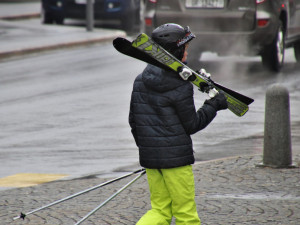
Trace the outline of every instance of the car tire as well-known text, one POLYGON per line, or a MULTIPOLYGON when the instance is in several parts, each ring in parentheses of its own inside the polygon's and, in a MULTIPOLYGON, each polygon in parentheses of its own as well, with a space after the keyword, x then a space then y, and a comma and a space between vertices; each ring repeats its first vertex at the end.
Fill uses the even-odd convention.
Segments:
POLYGON ((281 22, 275 37, 271 44, 267 46, 265 46, 262 55, 262 62, 264 66, 272 71, 279 72, 284 62, 285 42, 285 35, 282 23, 281 22))
POLYGON ((300 61, 300 41, 299 41, 295 43, 294 46, 294 54, 297 62, 299 63, 300 61))
POLYGON ((51 13, 46 11, 43 9, 41 11, 41 20, 42 24, 52 24, 54 23, 54 19, 51 13))
POLYGON ((63 25, 64 21, 64 18, 62 16, 58 16, 60 17, 57 17, 54 19, 56 23, 56 24, 63 25))
POLYGON ((55 22, 56 24, 60 24, 62 25, 64 20, 63 16, 53 16, 53 14, 44 10, 43 8, 41 11, 41 22, 44 24, 53 24, 55 22))

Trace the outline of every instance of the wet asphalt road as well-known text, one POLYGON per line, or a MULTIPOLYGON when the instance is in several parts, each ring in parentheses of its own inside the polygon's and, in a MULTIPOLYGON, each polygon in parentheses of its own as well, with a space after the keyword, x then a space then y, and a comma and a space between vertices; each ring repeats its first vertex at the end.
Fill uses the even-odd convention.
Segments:
MULTIPOLYGON (((56 51, 16 58, 1 62, 0 67, 1 72, 0 107, 1 128, 0 133, 0 177, 18 173, 57 173, 70 175, 70 177, 92 174, 106 176, 114 172, 138 169, 138 153, 127 122, 131 89, 134 78, 145 66, 145 64, 120 54, 113 49, 111 43, 87 47, 56 51)), ((266 88, 273 83, 280 82, 289 89, 291 100, 291 116, 293 141, 299 141, 299 116, 300 104, 299 99, 300 85, 298 72, 299 68, 295 63, 292 51, 288 49, 286 59, 286 65, 283 71, 277 75, 264 71, 258 58, 220 57, 210 54, 204 54, 199 68, 204 67, 212 74, 213 80, 255 99, 254 103, 250 107, 250 111, 242 118, 237 117, 229 111, 222 111, 209 127, 193 136, 195 152, 197 160, 206 160, 238 155, 262 153, 264 113, 264 100, 266 88)), ((195 106, 200 107, 207 96, 195 90, 195 106)))

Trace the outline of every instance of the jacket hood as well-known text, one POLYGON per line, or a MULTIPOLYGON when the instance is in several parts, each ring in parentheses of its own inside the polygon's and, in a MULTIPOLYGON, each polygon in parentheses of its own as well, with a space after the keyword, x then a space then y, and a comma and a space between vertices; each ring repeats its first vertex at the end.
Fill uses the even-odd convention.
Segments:
POLYGON ((185 84, 185 81, 180 78, 175 72, 171 71, 164 70, 155 66, 149 64, 145 69, 142 74, 142 80, 145 86, 148 88, 158 92, 164 92, 169 91, 178 87, 185 84))

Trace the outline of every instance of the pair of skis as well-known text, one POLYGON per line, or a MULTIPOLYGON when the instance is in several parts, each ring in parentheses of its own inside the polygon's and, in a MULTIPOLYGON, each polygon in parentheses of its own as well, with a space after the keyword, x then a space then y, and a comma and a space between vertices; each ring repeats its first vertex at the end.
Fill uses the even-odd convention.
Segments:
POLYGON ((197 72, 193 70, 186 65, 164 49, 145 34, 141 33, 135 40, 131 42, 124 38, 116 38, 113 42, 115 49, 124 54, 161 68, 168 70, 172 70, 178 73, 183 79, 191 82, 199 88, 201 88, 205 85, 212 89, 223 92, 227 100, 228 105, 228 109, 238 116, 243 116, 249 109, 249 105, 254 101, 253 99, 234 91, 219 84, 215 82, 204 72, 197 72), (181 73, 185 69, 190 71, 193 73, 181 73))

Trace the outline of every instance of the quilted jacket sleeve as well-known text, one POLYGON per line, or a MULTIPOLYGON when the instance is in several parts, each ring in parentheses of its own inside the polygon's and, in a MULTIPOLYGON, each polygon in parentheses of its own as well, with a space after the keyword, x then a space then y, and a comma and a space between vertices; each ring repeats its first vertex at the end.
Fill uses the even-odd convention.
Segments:
POLYGON ((136 125, 133 111, 133 107, 132 98, 131 99, 130 105, 129 118, 129 123, 131 128, 131 132, 135 140, 137 147, 138 145, 136 129, 136 125))
POLYGON ((216 115, 216 110, 211 106, 207 104, 203 104, 201 108, 196 111, 194 103, 194 99, 193 97, 194 93, 192 84, 188 83, 175 90, 178 93, 174 95, 177 99, 175 101, 175 107, 180 120, 187 134, 193 134, 203 129, 213 120, 216 115))

